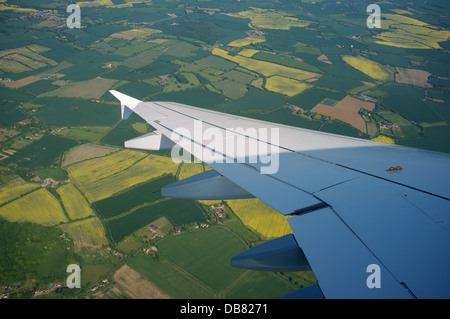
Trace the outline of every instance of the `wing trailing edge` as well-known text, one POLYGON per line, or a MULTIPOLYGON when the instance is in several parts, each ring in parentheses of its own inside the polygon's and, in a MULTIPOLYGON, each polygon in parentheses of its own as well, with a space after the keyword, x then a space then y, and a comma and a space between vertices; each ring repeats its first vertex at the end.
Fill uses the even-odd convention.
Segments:
POLYGON ((174 142, 163 135, 156 132, 153 132, 146 134, 124 142, 124 147, 129 148, 147 150, 157 151, 170 150, 175 144, 174 142))
POLYGON ((164 187, 161 190, 162 196, 169 197, 189 199, 200 200, 213 200, 253 198, 254 196, 239 186, 213 170, 210 170, 184 179, 164 187))

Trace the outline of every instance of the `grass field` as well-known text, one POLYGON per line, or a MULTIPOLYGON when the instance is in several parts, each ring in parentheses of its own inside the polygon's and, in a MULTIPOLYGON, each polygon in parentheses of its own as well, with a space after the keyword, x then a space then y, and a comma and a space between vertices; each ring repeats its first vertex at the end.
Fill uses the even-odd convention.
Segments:
POLYGON ((100 145, 94 144, 81 144, 67 151, 64 155, 62 163, 62 167, 63 167, 79 162, 90 159, 95 158, 101 157, 117 151, 119 150, 119 148, 100 145))
POLYGON ((0 216, 11 222, 31 222, 44 225, 56 225, 60 223, 68 221, 58 201, 45 189, 40 189, 33 192, 10 203, 5 205, 0 208, 0 216))
POLYGON ((49 168, 44 168, 37 170, 33 173, 37 176, 42 180, 46 179, 47 178, 52 178, 57 181, 62 181, 67 180, 68 176, 64 170, 58 167, 53 167, 49 168))
POLYGON ((391 131, 391 136, 397 138, 418 138, 421 133, 421 129, 417 126, 411 123, 412 122, 398 114, 390 111, 379 111, 377 114, 384 118, 386 121, 397 124, 400 128, 400 131, 391 131))
POLYGON ((214 87, 221 91, 223 95, 229 98, 233 99, 237 99, 243 97, 247 92, 247 86, 229 79, 226 79, 226 80, 214 83, 214 87))
POLYGON ((60 227, 73 239, 75 249, 74 247, 76 253, 80 253, 87 248, 87 250, 97 249, 103 245, 107 244, 107 242, 102 224, 98 218, 95 217, 86 219, 65 224, 60 227))
POLYGON ((235 67, 235 64, 226 60, 213 55, 211 55, 207 57, 200 60, 196 61, 196 64, 206 67, 213 68, 225 71, 229 71, 235 67))
POLYGON ((0 188, 0 205, 6 203, 15 199, 40 187, 38 184, 31 183, 17 182, 12 182, 0 188))
POLYGON ((48 135, 43 137, 39 140, 32 143, 19 150, 15 154, 4 160, 4 162, 17 164, 23 167, 34 169, 40 167, 48 167, 59 163, 59 160, 63 153, 77 144, 76 141, 53 135, 48 135))
POLYGON ((258 199, 240 199, 236 200, 227 200, 226 202, 236 215, 240 218, 244 225, 260 234, 266 238, 276 238, 291 233, 291 229, 287 221, 287 218, 258 199))
POLYGON ((205 219, 200 208, 194 201, 179 199, 165 199, 150 205, 142 206, 128 213, 124 216, 108 220, 106 223, 110 237, 113 242, 119 242, 126 236, 138 230, 156 220, 164 216, 169 220, 172 225, 177 226, 197 222, 204 222, 205 219))
POLYGON ((85 218, 89 216, 95 216, 95 214, 85 199, 80 192, 76 189, 74 185, 69 183, 61 186, 57 190, 57 192, 60 196, 64 207, 69 219, 74 220, 85 218))
POLYGON ((391 75, 378 63, 368 59, 360 56, 356 57, 352 56, 342 56, 342 60, 354 68, 358 70, 376 80, 382 81, 386 81, 390 79, 391 75))
POLYGON ((213 227, 205 231, 202 231, 185 233, 179 236, 172 236, 164 238, 158 245, 161 256, 168 259, 176 265, 192 275, 203 283, 217 294, 223 290, 245 272, 244 270, 232 267, 229 263, 230 258, 239 253, 247 248, 241 240, 225 227, 213 227))
POLYGON ((166 93, 174 91, 181 91, 201 86, 201 84, 195 74, 191 73, 178 73, 175 75, 170 77, 168 82, 164 87, 164 92, 166 93))
POLYGON ((158 245, 160 256, 159 261, 154 261, 150 256, 139 255, 131 259, 128 265, 143 275, 162 290, 173 298, 275 298, 295 290, 295 286, 280 276, 267 272, 250 271, 232 267, 229 261, 233 256, 247 249, 246 245, 231 231, 225 227, 215 226, 205 230, 185 233, 175 236, 166 237, 161 240, 158 245))
POLYGON ((200 282, 191 276, 187 275, 184 271, 167 261, 156 261, 149 255, 138 255, 131 259, 127 264, 132 268, 144 276, 170 297, 175 298, 209 299, 214 297, 214 293, 200 282))
POLYGON ((88 142, 95 142, 101 139, 111 128, 107 126, 85 126, 81 127, 74 127, 63 130, 60 133, 60 135, 68 138, 75 139, 88 142))
POLYGON ((69 98, 98 99, 110 88, 119 80, 109 79, 105 79, 99 77, 89 80, 69 83, 52 91, 42 94, 42 96, 71 97, 69 98))
POLYGON ((93 206, 102 218, 106 219, 114 217, 131 210, 136 207, 140 206, 144 204, 154 202, 161 199, 160 188, 175 181, 173 175, 166 175, 143 184, 121 193, 115 196, 109 197, 93 203, 93 206))
POLYGON ((382 105, 386 108, 400 114, 402 116, 408 120, 413 121, 420 123, 424 122, 426 123, 441 122, 442 118, 430 108, 428 104, 423 101, 423 100, 404 95, 397 95, 391 94, 382 98, 382 105))

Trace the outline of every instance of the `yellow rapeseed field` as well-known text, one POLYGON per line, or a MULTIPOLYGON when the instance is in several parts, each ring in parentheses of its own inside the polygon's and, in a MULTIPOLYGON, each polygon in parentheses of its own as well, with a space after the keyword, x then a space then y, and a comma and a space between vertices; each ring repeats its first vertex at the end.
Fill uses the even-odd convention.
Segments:
POLYGON ((92 1, 85 1, 77 2, 76 4, 81 7, 86 7, 105 6, 112 6, 115 4, 110 0, 96 0, 92 1))
POLYGON ((8 1, 6 0, 0 0, 0 11, 10 10, 16 12, 33 12, 38 11, 35 9, 27 8, 23 8, 16 5, 5 3, 8 1))
POLYGON ((38 184, 31 183, 17 182, 12 182, 0 188, 0 205, 17 198, 20 197, 20 196, 40 187, 38 184))
POLYGON ((178 177, 179 180, 185 179, 186 178, 203 172, 204 171, 203 164, 199 163, 183 163, 181 165, 178 177))
POLYGON ((267 77, 277 75, 293 79, 300 80, 305 80, 313 77, 317 75, 317 74, 310 72, 281 65, 269 62, 252 59, 241 55, 231 56, 228 52, 224 50, 219 48, 215 48, 212 52, 213 54, 237 63, 243 67, 261 74, 267 77))
POLYGON ((162 31, 154 29, 148 28, 144 28, 140 29, 134 29, 123 31, 121 33, 128 36, 135 38, 143 37, 156 33, 161 33, 162 31))
POLYGON ((149 155, 141 152, 130 150, 125 150, 99 158, 89 160, 71 165, 67 169, 69 175, 72 180, 89 201, 92 202, 108 197, 120 191, 140 183, 147 181, 165 174, 176 174, 178 164, 174 163, 171 158, 151 154, 149 155))
POLYGON ((99 219, 95 217, 91 218, 62 225, 62 229, 71 237, 74 243, 74 248, 76 253, 78 253, 84 248, 92 249, 96 249, 107 243, 103 226, 99 219))
POLYGON ((352 56, 342 56, 342 60, 354 68, 358 70, 376 80, 383 81, 389 80, 391 76, 381 65, 373 61, 366 58, 360 56, 356 57, 352 56))
POLYGON ((382 41, 376 41, 376 43, 390 46, 415 49, 441 49, 439 42, 446 41, 450 36, 450 31, 442 29, 416 19, 398 14, 383 14, 382 28, 389 31, 386 31, 374 36, 374 37, 382 41))
POLYGON ((81 219, 90 216, 96 216, 92 209, 89 205, 86 200, 82 195, 75 187, 73 184, 65 184, 57 189, 57 192, 60 196, 64 207, 67 214, 71 220, 81 219))
POLYGON ((101 180, 107 177, 122 171, 138 161, 143 159, 147 154, 126 149, 106 156, 92 159, 76 163, 67 167, 67 171, 72 179, 83 181, 86 180, 101 180))
POLYGON ((292 27, 304 27, 308 26, 311 22, 298 19, 294 17, 290 17, 288 13, 271 9, 264 9, 252 7, 250 10, 240 12, 233 14, 227 14, 234 17, 250 19, 249 26, 255 28, 275 29, 282 30, 288 30, 292 27))
POLYGON ((377 136, 378 137, 371 139, 374 141, 386 143, 391 144, 395 144, 393 139, 389 137, 382 135, 381 135, 377 136))
POLYGON ((265 39, 263 38, 252 37, 250 36, 245 38, 236 40, 233 41, 228 44, 230 46, 237 47, 241 47, 246 46, 252 44, 260 43, 265 41, 265 39))
POLYGON ((251 57, 257 53, 261 51, 260 50, 250 49, 245 49, 241 51, 238 54, 245 57, 251 57))
POLYGON ((59 202, 45 189, 39 189, 4 206, 0 207, 0 216, 11 222, 31 222, 46 225, 54 225, 68 221, 59 202))
POLYGON ((290 96, 293 96, 302 92, 311 86, 307 84, 291 79, 283 77, 277 76, 267 77, 266 81, 265 88, 271 91, 279 93, 290 96))
POLYGON ((243 224, 267 238, 276 238, 291 233, 291 228, 287 221, 287 217, 281 214, 267 205, 259 199, 239 199, 235 200, 227 200, 226 203, 241 220, 243 224))

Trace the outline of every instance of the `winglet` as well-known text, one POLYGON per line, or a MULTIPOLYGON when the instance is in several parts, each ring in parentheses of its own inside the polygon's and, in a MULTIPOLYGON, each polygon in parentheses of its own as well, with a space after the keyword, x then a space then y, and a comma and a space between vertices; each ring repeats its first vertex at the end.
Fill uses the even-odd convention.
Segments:
POLYGON ((121 115, 122 119, 126 119, 132 114, 132 110, 134 109, 136 105, 142 102, 142 101, 136 99, 114 90, 110 90, 109 92, 113 95, 120 101, 121 105, 121 115))

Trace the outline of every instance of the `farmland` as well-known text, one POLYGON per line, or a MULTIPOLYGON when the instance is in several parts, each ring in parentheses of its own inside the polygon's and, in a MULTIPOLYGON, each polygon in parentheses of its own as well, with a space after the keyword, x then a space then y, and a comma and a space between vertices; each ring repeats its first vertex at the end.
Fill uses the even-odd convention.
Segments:
POLYGON ((56 225, 63 222, 67 222, 68 220, 64 213, 60 204, 46 189, 40 189, 33 192, 10 203, 0 207, 0 216, 11 222, 24 221, 45 225, 56 225))
POLYGON ((128 263, 130 267, 142 274, 163 291, 173 298, 249 298, 249 291, 252 291, 251 298, 271 298, 285 294, 296 288, 284 278, 265 272, 251 272, 241 269, 234 268, 229 265, 229 259, 234 255, 245 249, 245 245, 241 242, 237 236, 225 228, 216 226, 210 229, 202 231, 182 234, 178 236, 168 237, 160 241, 160 260, 156 262, 148 256, 143 255, 135 257, 128 263), (259 280, 254 280, 255 276, 259 277, 259 280))
POLYGON ((31 46, 18 48, 0 51, 0 70, 4 72, 21 73, 25 71, 30 71, 36 69, 42 68, 46 66, 54 66, 58 63, 41 55, 38 53, 46 51, 50 49, 39 46, 33 45, 31 46))
POLYGON ((291 232, 291 230, 286 218, 270 207, 258 199, 239 199, 237 200, 227 200, 226 202, 246 226, 260 234, 266 238, 274 238, 283 236, 291 232))
POLYGON ((139 207, 123 216, 119 216, 119 218, 110 219, 106 223, 111 240, 117 243, 126 236, 136 231, 142 227, 163 216, 167 217, 174 226, 179 226, 185 224, 204 221, 205 219, 200 208, 196 204, 189 200, 173 199, 165 199, 152 204, 139 207))
POLYGON ((97 78, 85 81, 74 82, 66 84, 61 87, 49 92, 42 94, 42 96, 72 97, 88 99, 99 99, 105 92, 110 87, 117 82, 117 80, 109 79, 97 78))
POLYGON ((107 243, 106 237, 103 228, 102 224, 98 218, 95 217, 86 219, 69 223, 62 225, 61 227, 72 239, 74 243, 74 249, 76 253, 80 253, 84 250, 95 250, 107 243))
POLYGON ((62 164, 63 167, 72 164, 85 160, 104 156, 109 154, 118 150, 118 148, 103 146, 104 145, 86 144, 82 144, 71 149, 65 153, 62 164))
POLYGON ((69 138, 83 141, 84 142, 95 142, 102 138, 111 128, 107 126, 84 126, 86 127, 80 126, 82 127, 75 127, 66 129, 60 132, 60 135, 69 138))
POLYGON ((250 37, 246 37, 246 38, 235 40, 229 43, 228 45, 234 47, 241 47, 246 46, 250 44, 254 44, 264 42, 265 40, 264 38, 250 37))
POLYGON ((33 168, 55 165, 60 159, 63 152, 78 144, 75 141, 56 136, 48 135, 20 150, 5 160, 8 163, 13 163, 24 167, 33 168))
POLYGON ((300 20, 294 17, 290 17, 287 13, 281 11, 269 9, 251 8, 251 10, 243 11, 232 15, 232 16, 244 18, 251 19, 250 26, 255 28, 270 29, 276 29, 287 30, 293 27, 307 27, 311 22, 300 20))
POLYGON ((268 90, 279 93, 289 96, 293 96, 298 94, 310 87, 310 85, 296 81, 296 80, 278 76, 273 76, 268 78, 265 86, 268 90))
POLYGON ((443 3, 413 1, 382 4, 382 29, 367 29, 365 5, 350 1, 276 1, 256 2, 211 0, 186 2, 159 0, 99 0, 78 2, 82 9, 82 29, 66 27, 67 5, 53 0, 31 1, 0 0, 1 33, 0 72, 0 249, 7 253, 0 261, 0 286, 22 281, 22 287, 12 289, 16 298, 28 298, 57 280, 63 282, 65 265, 75 262, 83 267, 82 290, 56 289, 35 298, 80 297, 272 298, 316 282, 312 272, 297 274, 262 273, 229 268, 230 256, 267 240, 291 232, 285 218, 259 200, 193 201, 162 198, 160 187, 204 171, 203 164, 174 164, 166 152, 124 150, 124 142, 154 129, 136 115, 120 120, 120 103, 107 91, 113 89, 144 101, 172 101, 302 128, 440 151, 449 152, 450 104, 449 29, 443 3), (17 247, 14 255, 4 247, 17 247))
POLYGON ((180 168, 180 170, 178 174, 178 179, 181 180, 186 178, 203 172, 204 170, 203 164, 199 163, 183 163, 180 168))
POLYGON ((20 182, 19 181, 17 182, 12 182, 0 188, 0 205, 11 201, 18 198, 23 195, 37 189, 39 187, 37 184, 20 182))
POLYGON ((170 158, 154 155, 149 155, 135 151, 125 150, 103 157, 84 161, 67 167, 69 175, 91 203, 110 196, 124 189, 166 174, 175 174, 177 166, 170 158))
POLYGON ((340 120, 351 125, 356 128, 362 132, 366 133, 367 131, 366 124, 364 120, 358 112, 362 108, 363 108, 372 112, 375 107, 374 103, 362 101, 358 99, 354 98, 350 96, 346 96, 346 97, 333 106, 323 104, 319 104, 314 107, 310 112, 316 112, 320 114, 330 116, 340 120))
POLYGON ((110 197, 94 202, 93 205, 101 217, 105 219, 110 218, 125 213, 133 208, 141 205, 159 200, 161 197, 160 192, 160 188, 173 182, 174 182, 174 176, 168 175, 150 181, 114 196, 110 197))
POLYGON ((377 63, 363 57, 343 56, 342 58, 345 62, 351 66, 367 75, 376 80, 384 81, 389 79, 390 77, 389 73, 385 70, 377 63))
POLYGON ((450 35, 450 31, 446 30, 439 30, 435 27, 429 24, 414 18, 397 14, 386 14, 385 16, 386 20, 382 23, 390 30, 375 36, 382 41, 375 41, 380 44, 403 48, 424 49, 437 49, 441 48, 439 42, 447 40, 450 35))
POLYGON ((226 51, 222 49, 215 48, 212 53, 220 57, 227 59, 236 63, 243 67, 261 74, 265 76, 271 76, 276 75, 283 76, 294 79, 299 80, 305 80, 317 76, 314 73, 297 69, 292 68, 277 64, 269 62, 256 60, 254 59, 236 55, 237 56, 232 56, 226 51))
POLYGON ((80 192, 71 184, 66 184, 56 189, 61 198, 64 207, 69 219, 74 220, 85 218, 89 216, 93 216, 94 213, 80 192))

